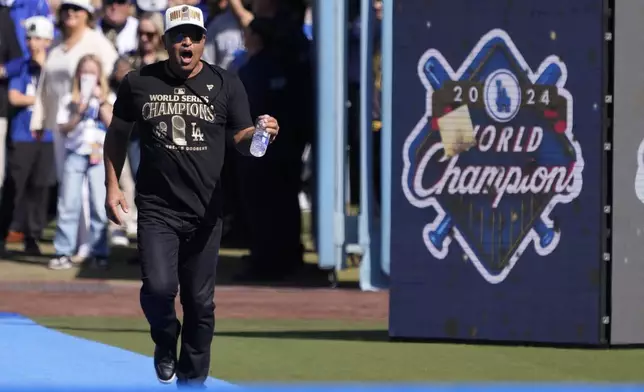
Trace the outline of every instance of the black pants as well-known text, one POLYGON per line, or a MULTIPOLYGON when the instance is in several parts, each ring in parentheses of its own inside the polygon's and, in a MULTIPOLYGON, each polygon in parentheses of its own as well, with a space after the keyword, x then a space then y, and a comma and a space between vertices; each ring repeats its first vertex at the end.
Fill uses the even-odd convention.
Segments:
POLYGON ((151 327, 151 336, 156 345, 166 348, 175 348, 181 335, 181 347, 177 368, 177 376, 180 381, 203 382, 207 378, 210 364, 210 348, 214 332, 214 292, 218 255, 222 231, 222 223, 220 218, 215 225, 202 226, 174 217, 161 217, 144 210, 139 210, 138 221, 138 247, 141 261, 142 281, 140 300, 143 311, 151 327), (184 315, 182 328, 175 311, 175 298, 178 292, 178 287, 184 315))
POLYGON ((47 211, 50 187, 53 182, 55 174, 54 148, 53 143, 33 142, 14 142, 9 152, 8 163, 8 185, 11 197, 3 201, 4 209, 11 212, 6 215, 9 220, 9 230, 24 233, 26 238, 39 239, 47 222, 47 211))

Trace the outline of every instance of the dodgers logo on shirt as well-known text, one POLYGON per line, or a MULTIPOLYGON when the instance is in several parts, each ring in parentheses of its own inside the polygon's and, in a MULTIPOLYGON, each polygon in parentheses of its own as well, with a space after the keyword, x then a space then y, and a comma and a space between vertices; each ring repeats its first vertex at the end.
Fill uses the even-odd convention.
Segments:
POLYGON ((147 102, 143 103, 141 116, 143 120, 151 123, 154 135, 166 149, 182 151, 208 151, 204 133, 201 128, 199 121, 212 124, 215 120, 215 114, 213 106, 207 104, 208 96, 187 95, 184 88, 173 88, 173 94, 150 94, 147 102))
POLYGON ((564 63, 555 55, 545 58, 535 71, 530 68, 506 31, 495 29, 484 35, 458 69, 454 71, 437 49, 429 49, 418 62, 419 77, 426 89, 426 112, 406 140, 403 149, 402 187, 407 200, 418 209, 433 208, 437 217, 423 228, 422 239, 435 259, 444 259, 449 252, 459 252, 466 261, 470 262, 488 283, 497 284, 505 280, 524 252, 533 251, 542 256, 550 255, 562 238, 555 212, 575 199, 582 189, 584 163, 580 146, 573 134, 573 97, 565 88, 568 71, 564 63))

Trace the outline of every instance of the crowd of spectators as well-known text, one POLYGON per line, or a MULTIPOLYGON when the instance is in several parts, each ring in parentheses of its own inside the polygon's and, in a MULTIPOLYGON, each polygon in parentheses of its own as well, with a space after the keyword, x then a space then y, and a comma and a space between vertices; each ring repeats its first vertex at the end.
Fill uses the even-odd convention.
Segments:
MULTIPOLYGON (((129 71, 167 59, 163 37, 163 13, 168 7, 180 4, 196 5, 203 11, 207 28, 204 60, 238 74, 247 90, 253 116, 269 113, 280 120, 280 138, 261 160, 243 157, 230 147, 227 152, 222 178, 226 216, 224 241, 249 248, 248 268, 240 278, 271 279, 283 277, 295 272, 303 265, 300 212, 311 207, 306 185, 310 173, 311 146, 315 133, 315 91, 313 33, 310 0, 0 0, 0 184, 2 188, 0 203, 0 235, 3 249, 6 243, 23 243, 25 252, 41 254, 39 243, 44 229, 51 220, 57 221, 54 242, 56 254, 49 264, 50 269, 68 269, 75 263, 86 263, 97 268, 109 268, 110 247, 127 246, 136 234, 135 186, 140 158, 138 130, 133 129, 128 149, 128 158, 120 182, 131 208, 122 227, 109 223, 103 206, 105 195, 102 144, 120 82, 129 71)), ((349 83, 351 159, 357 156, 357 52, 360 25, 356 1, 351 0, 349 83)), ((380 17, 381 1, 375 1, 376 15, 380 17)), ((375 112, 374 131, 378 131, 378 116, 375 112)))

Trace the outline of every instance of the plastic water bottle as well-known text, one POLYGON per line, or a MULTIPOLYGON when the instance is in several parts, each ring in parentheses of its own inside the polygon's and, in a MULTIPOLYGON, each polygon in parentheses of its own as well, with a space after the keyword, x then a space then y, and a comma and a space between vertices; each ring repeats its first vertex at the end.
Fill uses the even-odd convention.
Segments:
POLYGON ((260 157, 264 156, 268 147, 270 140, 270 135, 266 130, 264 120, 260 118, 257 122, 251 143, 250 150, 251 155, 256 157, 260 157))
POLYGON ((91 120, 96 120, 98 117, 100 108, 100 104, 97 98, 91 98, 88 103, 88 106, 85 113, 85 118, 91 120))

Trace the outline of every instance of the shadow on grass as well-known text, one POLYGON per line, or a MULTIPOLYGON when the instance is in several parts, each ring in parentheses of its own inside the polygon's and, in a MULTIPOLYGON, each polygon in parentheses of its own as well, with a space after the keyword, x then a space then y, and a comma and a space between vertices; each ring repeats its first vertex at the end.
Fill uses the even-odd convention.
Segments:
MULTIPOLYGON (((321 270, 314 264, 305 264, 297 273, 282 280, 276 281, 267 280, 263 281, 241 281, 236 277, 244 271, 246 264, 241 256, 231 256, 223 254, 219 257, 217 269, 217 286, 281 287, 304 288, 321 288, 330 287, 330 281, 327 272, 321 270)), ((99 270, 85 264, 80 265, 76 279, 140 280, 140 264, 132 262, 137 254, 136 250, 125 248, 115 248, 111 257, 110 267, 106 270, 99 270)), ((339 285, 339 287, 359 289, 357 282, 339 285)))
MULTIPOLYGON (((387 330, 286 330, 284 331, 224 331, 215 333, 215 337, 224 337, 262 339, 323 340, 332 341, 354 341, 377 342, 385 342, 390 341, 387 330)), ((148 334, 149 330, 141 328, 122 328, 82 327, 60 326, 53 326, 57 330, 70 333, 77 332, 130 333, 135 333, 148 334)))
MULTIPOLYGON (((359 290, 359 283, 355 281, 346 281, 338 282, 336 277, 328 271, 319 269, 317 264, 306 263, 300 270, 281 280, 241 280, 237 277, 248 267, 244 259, 246 253, 244 239, 239 230, 236 233, 222 239, 222 251, 220 255, 217 271, 217 286, 226 286, 269 287, 292 288, 326 288, 333 287, 359 290)), ((110 264, 108 269, 96 269, 90 264, 81 264, 77 266, 76 280, 95 280, 140 281, 140 266, 137 260, 136 239, 131 237, 131 244, 127 247, 111 247, 110 264)), ((22 246, 15 246, 13 250, 6 251, 2 258, 10 261, 19 263, 45 266, 52 257, 54 251, 51 242, 54 235, 55 222, 51 222, 43 234, 43 239, 40 244, 44 254, 36 256, 27 254, 16 249, 22 249, 22 246)), ((309 213, 302 214, 303 243, 307 244, 307 255, 305 259, 315 259, 310 238, 311 225, 309 213)))
MULTIPOLYGON (((308 263, 303 265, 298 272, 281 280, 272 280, 256 281, 240 280, 236 277, 243 272, 246 267, 246 263, 243 258, 244 250, 238 250, 222 249, 224 254, 220 255, 217 270, 217 286, 226 286, 267 287, 294 288, 331 288, 331 280, 328 271, 320 270, 317 265, 308 263), (230 256, 225 253, 239 253, 241 256, 230 256)), ((95 280, 140 281, 140 265, 136 262, 137 250, 133 247, 115 247, 111 249, 109 269, 97 269, 89 263, 84 263, 77 266, 76 279, 80 281, 85 280, 95 280)), ((1 257, 6 260, 23 264, 40 265, 45 269, 48 262, 53 256, 52 254, 32 255, 16 250, 8 250, 1 257)), ((337 282, 335 287, 346 289, 359 289, 358 282, 337 282)))
POLYGON ((24 264, 41 265, 46 266, 48 262, 51 257, 50 255, 34 255, 18 251, 10 250, 5 250, 2 254, 2 259, 10 261, 24 264))

